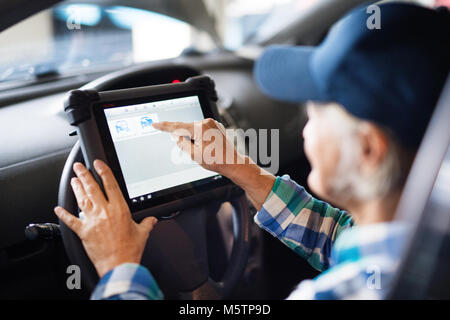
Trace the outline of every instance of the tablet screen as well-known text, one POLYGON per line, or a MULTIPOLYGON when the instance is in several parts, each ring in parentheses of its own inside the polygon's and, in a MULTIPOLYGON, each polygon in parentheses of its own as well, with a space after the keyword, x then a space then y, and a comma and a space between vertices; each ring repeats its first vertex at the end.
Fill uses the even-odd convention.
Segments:
POLYGON ((198 95, 179 98, 103 109, 114 146, 131 203, 137 203, 146 201, 156 196, 162 191, 180 185, 218 176, 215 172, 209 171, 192 161, 189 156, 181 151, 169 134, 157 130, 152 127, 152 123, 162 121, 172 121, 191 122, 203 120, 204 116, 198 95))

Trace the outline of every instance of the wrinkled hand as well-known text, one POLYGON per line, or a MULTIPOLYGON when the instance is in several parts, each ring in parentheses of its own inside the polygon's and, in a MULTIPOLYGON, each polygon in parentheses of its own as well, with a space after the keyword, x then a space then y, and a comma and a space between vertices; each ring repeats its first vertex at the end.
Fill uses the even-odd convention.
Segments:
POLYGON ((237 151, 234 144, 227 138, 226 132, 224 126, 220 123, 210 118, 200 121, 191 123, 177 122, 164 122, 154 123, 153 128, 170 133, 178 139, 177 145, 182 150, 189 155, 196 162, 206 169, 210 170, 231 178, 236 169, 236 165, 250 163, 250 159, 237 151))
POLYGON ((191 123, 175 122, 162 122, 153 124, 154 128, 167 132, 178 138, 177 144, 182 150, 190 155, 192 159, 206 169, 216 172, 230 179, 237 185, 244 189, 248 197, 258 211, 260 210, 271 189, 275 182, 276 177, 261 168, 248 157, 239 153, 236 149, 232 141, 228 140, 226 131, 223 125, 212 119, 205 120, 191 123))
POLYGON ((95 267, 100 277, 122 263, 140 263, 141 259, 149 233, 157 222, 156 218, 152 217, 146 218, 139 224, 135 223, 131 217, 130 211, 111 169, 103 161, 95 160, 94 165, 95 169, 101 178, 107 198, 106 199, 98 184, 88 170, 80 163, 75 163, 73 168, 78 178, 72 178, 71 183, 78 205, 85 216, 81 219, 76 217, 61 207, 56 207, 54 211, 59 218, 79 236, 88 255, 95 267))

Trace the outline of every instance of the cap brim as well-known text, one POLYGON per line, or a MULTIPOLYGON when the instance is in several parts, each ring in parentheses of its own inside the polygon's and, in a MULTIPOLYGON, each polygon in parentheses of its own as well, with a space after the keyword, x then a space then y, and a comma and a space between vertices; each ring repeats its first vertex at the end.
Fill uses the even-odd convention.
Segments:
POLYGON ((270 46, 260 57, 255 64, 254 71, 254 76, 258 85, 263 92, 274 99, 296 103, 310 100, 317 101, 324 101, 316 84, 310 69, 310 63, 312 56, 316 49, 313 47, 272 46, 270 46))

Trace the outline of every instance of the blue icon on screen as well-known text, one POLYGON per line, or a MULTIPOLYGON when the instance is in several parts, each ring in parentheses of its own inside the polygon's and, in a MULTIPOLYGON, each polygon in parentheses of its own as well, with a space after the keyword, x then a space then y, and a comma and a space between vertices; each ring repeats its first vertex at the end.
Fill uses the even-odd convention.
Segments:
POLYGON ((143 128, 145 128, 152 127, 153 121, 153 119, 152 118, 148 116, 143 116, 145 117, 142 117, 140 121, 142 129, 143 128))
POLYGON ((122 132, 128 132, 130 131, 130 127, 129 129, 127 121, 123 120, 120 120, 116 122, 115 127, 117 134, 120 134, 122 132))

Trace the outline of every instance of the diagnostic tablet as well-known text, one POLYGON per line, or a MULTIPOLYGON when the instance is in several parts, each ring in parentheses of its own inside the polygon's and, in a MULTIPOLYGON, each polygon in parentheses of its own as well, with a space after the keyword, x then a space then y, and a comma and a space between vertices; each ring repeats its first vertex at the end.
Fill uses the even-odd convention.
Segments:
MULTIPOLYGON (((90 170, 95 159, 101 159, 111 167, 132 213, 153 210, 154 215, 166 214, 194 204, 209 197, 214 190, 227 185, 230 181, 216 173, 205 169, 195 163, 177 147, 176 142, 169 134, 153 128, 152 123, 163 121, 195 122, 208 118, 218 119, 216 102, 217 98, 213 81, 206 76, 197 76, 189 79, 182 83, 100 92, 92 90, 77 90, 70 92, 65 102, 65 109, 72 125, 76 126, 85 163, 90 170)), ((99 183, 102 183, 95 171, 91 170, 99 183)))

